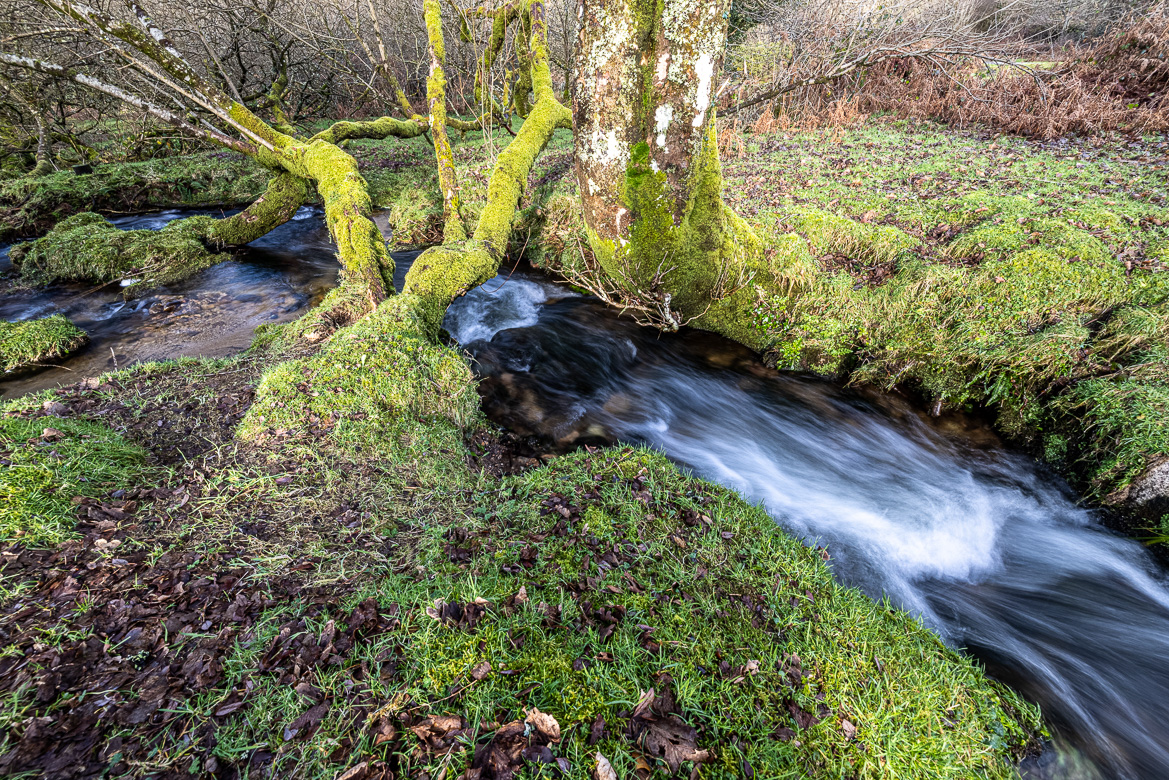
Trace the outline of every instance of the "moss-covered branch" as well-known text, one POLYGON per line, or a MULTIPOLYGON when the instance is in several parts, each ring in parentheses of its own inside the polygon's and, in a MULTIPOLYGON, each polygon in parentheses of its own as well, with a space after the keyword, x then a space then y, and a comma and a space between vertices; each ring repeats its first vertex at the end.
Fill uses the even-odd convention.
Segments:
POLYGON ((443 233, 444 244, 465 240, 467 236, 462 216, 458 183, 453 164, 453 156, 446 130, 447 117, 445 95, 445 45, 443 37, 441 11, 437 0, 425 0, 424 9, 430 59, 430 67, 427 85, 429 121, 436 157, 437 174, 443 201, 444 224, 443 233))
POLYGON ((512 221, 532 167, 557 128, 571 126, 571 112, 558 101, 551 87, 551 79, 546 51, 546 26, 543 22, 543 4, 537 0, 525 0, 524 8, 533 18, 532 33, 529 43, 533 85, 540 85, 535 91, 537 101, 515 138, 500 154, 488 185, 487 201, 471 239, 434 248, 419 257, 407 276, 404 292, 418 295, 424 310, 424 321, 429 328, 437 328, 450 302, 495 274, 506 251, 512 228, 512 221))
POLYGON ((313 136, 310 141, 322 141, 333 144, 338 144, 345 140, 366 139, 380 140, 392 137, 407 139, 420 136, 424 133, 425 125, 415 119, 401 120, 386 116, 374 120, 360 121, 340 121, 313 136))
POLYGON ((305 179, 283 171, 272 178, 266 192, 239 214, 215 221, 207 235, 216 246, 237 246, 246 244, 258 239, 291 219, 309 195, 308 183, 305 179))
POLYGON ((476 75, 474 90, 475 99, 484 110, 503 115, 502 109, 495 106, 488 87, 488 76, 503 46, 507 29, 517 18, 522 4, 521 0, 514 0, 489 14, 492 16, 492 28, 490 36, 479 63, 476 75))

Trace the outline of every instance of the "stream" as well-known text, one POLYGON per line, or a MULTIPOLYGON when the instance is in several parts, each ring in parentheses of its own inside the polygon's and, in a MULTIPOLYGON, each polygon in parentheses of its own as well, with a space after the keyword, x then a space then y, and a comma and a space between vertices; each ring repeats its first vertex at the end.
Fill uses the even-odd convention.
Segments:
POLYGON ((445 328, 475 359, 486 414, 517 432, 540 435, 564 447, 582 443, 628 442, 652 446, 694 474, 728 486, 763 506, 784 528, 809 542, 827 546, 836 577, 878 599, 885 595, 981 661, 991 673, 1039 704, 1058 737, 1056 747, 1021 768, 1028 778, 1169 778, 1169 586, 1152 556, 1136 542, 1113 534, 1099 524, 1059 479, 1029 459, 1003 450, 992 433, 957 417, 936 421, 893 397, 843 389, 816 378, 766 369, 748 349, 700 330, 665 335, 638 325, 595 300, 574 295, 538 278, 515 275, 509 281, 491 280, 458 301, 448 311, 445 328))
MULTIPOLYGON (((54 367, 33 373, 0 376, 0 397, 5 399, 74 382, 142 362, 189 356, 222 357, 241 351, 251 344, 255 330, 260 324, 285 322, 301 316, 336 285, 340 269, 321 209, 303 206, 290 221, 235 253, 233 260, 220 264, 176 284, 156 289, 141 298, 125 301, 117 283, 99 287, 87 284, 56 285, 36 291, 0 292, 0 320, 19 321, 61 313, 90 335, 90 342, 64 360, 54 361, 54 367)), ((159 229, 170 221, 197 214, 229 215, 234 211, 173 210, 110 219, 121 229, 159 229)), ((10 269, 6 246, 0 246, 0 274, 10 269)))
MULTIPOLYGON (((1163 780, 1169 776, 1169 589, 1164 572, 1139 544, 1105 530, 1058 478, 1032 460, 1005 450, 989 430, 957 416, 934 419, 893 396, 841 388, 811 376, 769 370, 747 348, 695 329, 663 335, 531 273, 490 280, 451 305, 443 326, 474 359, 486 414, 518 433, 540 435, 562 450, 585 443, 629 442, 658 448, 687 471, 733 488, 764 507, 788 532, 828 548, 836 577, 878 599, 886 594, 1040 706, 1056 734, 1056 746, 1022 768, 1027 778, 1163 780)), ((36 292, 0 292, 0 317, 14 321, 61 312, 92 335, 90 344, 53 368, 0 381, 2 398, 73 382, 131 363, 190 355, 223 356, 247 347, 258 324, 292 320, 317 303, 336 282, 339 270, 320 210, 305 207, 293 220, 238 253, 235 259, 135 301, 123 301, 117 287, 60 286, 36 292)), ((121 228, 158 228, 190 210, 114 219, 121 228)), ((398 286, 416 252, 396 253, 398 286)), ((0 272, 8 264, 0 246, 0 272)))

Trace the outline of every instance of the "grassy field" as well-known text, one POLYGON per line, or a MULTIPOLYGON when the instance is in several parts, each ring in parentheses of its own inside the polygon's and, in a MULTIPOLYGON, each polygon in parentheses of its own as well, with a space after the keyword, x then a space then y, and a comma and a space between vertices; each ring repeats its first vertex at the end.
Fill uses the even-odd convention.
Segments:
MULTIPOLYGON (((1042 733, 1037 713, 905 614, 833 583, 823 550, 804 548, 730 491, 681 475, 658 454, 624 447, 541 459, 481 419, 469 370, 455 351, 412 336, 394 300, 325 341, 316 315, 262 332, 252 351, 236 358, 154 364, 8 404, 0 411, 0 487, 11 509, 0 522, 5 549, 0 568, 0 772, 118 777, 170 772, 330 778, 500 776, 591 776, 599 753, 622 777, 697 772, 699 777, 1005 778, 1042 733)), ((1165 452, 1165 142, 1035 144, 878 123, 853 130, 744 139, 724 161, 728 198, 765 238, 771 279, 760 279, 749 328, 776 364, 909 389, 945 406, 996 409, 1003 428, 1104 495, 1165 452)), ((551 268, 570 262, 582 241, 568 135, 560 132, 532 175, 512 248, 551 268)), ((378 205, 389 208, 400 244, 432 240, 440 211, 429 146, 391 141, 353 143, 378 205)), ((502 135, 455 143, 463 195, 475 215, 502 135)))

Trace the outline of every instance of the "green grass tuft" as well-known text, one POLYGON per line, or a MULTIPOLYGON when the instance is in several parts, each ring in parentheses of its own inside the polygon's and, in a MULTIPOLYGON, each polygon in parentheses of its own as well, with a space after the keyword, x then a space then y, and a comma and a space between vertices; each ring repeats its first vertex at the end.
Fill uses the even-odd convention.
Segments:
POLYGON ((71 499, 76 496, 98 496, 118 487, 128 487, 145 469, 146 453, 102 425, 50 417, 0 417, 0 497, 0 542, 18 541, 32 547, 56 544, 73 535, 74 509, 71 499))
POLYGON ((3 372, 10 372, 43 364, 46 361, 62 358, 89 340, 87 334, 75 326, 62 315, 56 314, 41 319, 16 322, 0 322, 0 366, 3 372))

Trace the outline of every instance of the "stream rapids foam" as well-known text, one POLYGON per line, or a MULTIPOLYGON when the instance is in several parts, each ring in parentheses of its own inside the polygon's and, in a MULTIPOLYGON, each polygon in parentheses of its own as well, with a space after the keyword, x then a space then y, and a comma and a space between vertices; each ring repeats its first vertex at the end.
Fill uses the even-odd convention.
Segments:
POLYGON ((1169 776, 1169 595, 1163 571, 1141 545, 1105 530, 1057 478, 1028 458, 941 432, 918 413, 865 393, 848 391, 811 377, 767 371, 734 344, 700 332, 665 334, 639 327, 589 298, 574 297, 540 278, 517 277, 489 281, 452 305, 443 326, 478 363, 487 413, 522 433, 537 433, 566 444, 598 439, 651 445, 697 475, 730 487, 763 506, 786 530, 829 550, 838 579, 916 613, 949 643, 974 655, 994 674, 1040 705, 1059 742, 1025 773, 1033 777, 1162 779, 1169 776), (517 399, 539 397, 541 408, 526 411, 517 399))

